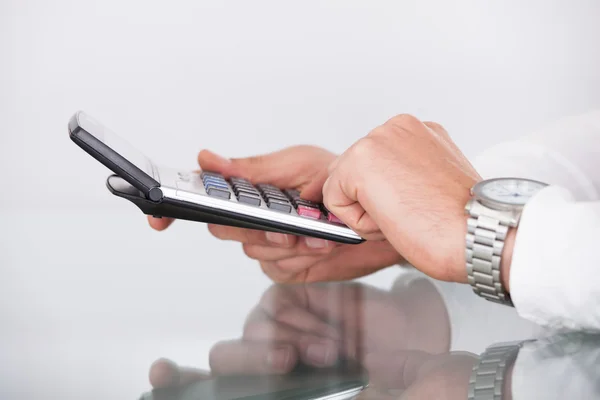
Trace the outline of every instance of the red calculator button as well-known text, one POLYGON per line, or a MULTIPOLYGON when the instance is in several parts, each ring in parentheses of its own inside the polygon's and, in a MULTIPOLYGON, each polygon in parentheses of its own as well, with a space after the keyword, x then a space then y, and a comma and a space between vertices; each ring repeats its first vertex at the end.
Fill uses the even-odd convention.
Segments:
POLYGON ((338 217, 331 213, 328 213, 328 214, 327 218, 329 222, 340 224, 344 224, 338 217))
POLYGON ((297 207, 297 211, 298 215, 316 219, 320 219, 321 215, 321 211, 319 209, 300 205, 300 206, 297 207))

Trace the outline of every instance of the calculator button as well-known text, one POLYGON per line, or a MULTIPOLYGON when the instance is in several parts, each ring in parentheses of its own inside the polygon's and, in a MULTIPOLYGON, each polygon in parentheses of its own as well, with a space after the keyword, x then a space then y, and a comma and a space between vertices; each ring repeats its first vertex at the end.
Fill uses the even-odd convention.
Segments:
POLYGON ((232 186, 236 189, 240 190, 244 190, 253 192, 258 193, 258 190, 252 186, 251 185, 239 184, 235 184, 232 186))
POLYGON ((302 206, 314 208, 319 208, 319 204, 318 204, 314 202, 301 199, 298 199, 293 202, 299 207, 300 206, 302 206))
POLYGON ((262 193, 266 196, 275 196, 280 197, 286 200, 287 202, 288 198, 280 191, 270 190, 263 190, 262 193))
POLYGON ((209 182, 214 182, 222 184, 227 184, 227 182, 223 179, 222 179, 215 177, 204 177, 203 179, 202 177, 202 182, 206 183, 205 184, 209 182))
POLYGON ((203 182, 217 182, 223 184, 227 184, 227 182, 223 179, 218 178, 214 177, 205 177, 204 179, 203 177, 203 182))
POLYGON ((304 206, 299 206, 298 205, 297 210, 298 215, 315 219, 320 219, 321 217, 321 211, 317 208, 310 207, 304 206))
POLYGON ((250 181, 247 180, 242 178, 233 177, 229 179, 232 181, 230 182, 237 184, 244 184, 251 185, 250 181))
POLYGON ((285 192, 290 198, 294 199, 299 198, 300 194, 300 193, 298 190, 294 189, 286 189, 285 192))
POLYGON ((229 190, 225 190, 220 188, 213 187, 209 187, 208 189, 207 187, 207 193, 209 196, 222 198, 225 199, 230 199, 231 194, 229 190))
POLYGON ((338 217, 333 214, 329 212, 327 216, 328 221, 333 223, 340 224, 344 224, 338 217))
POLYGON ((261 202, 261 201, 260 197, 255 196, 241 193, 243 194, 238 194, 238 201, 241 203, 257 206, 260 206, 261 202))
POLYGON ((202 177, 209 176, 218 177, 222 178, 222 175, 214 172, 207 171, 203 171, 201 174, 202 177))
POLYGON ((267 203, 268 208, 279 211, 290 213, 292 207, 289 203, 276 200, 269 200, 267 203))
POLYGON ((207 176, 202 178, 203 182, 217 182, 221 183, 226 184, 226 181, 222 178, 215 177, 209 176, 207 176))
POLYGON ((283 192, 277 188, 273 187, 257 186, 258 189, 265 192, 270 192, 279 193, 283 194, 283 192))
POLYGON ((218 183, 214 182, 209 182, 205 184, 205 189, 207 190, 212 187, 213 188, 217 188, 223 190, 229 191, 229 187, 225 184, 218 183))
POLYGON ((279 200, 283 202, 289 202, 287 198, 286 197, 282 195, 274 194, 269 193, 264 195, 267 199, 270 199, 279 200))
POLYGON ((257 184, 256 186, 260 189, 270 189, 280 191, 280 189, 275 186, 274 186, 270 184, 257 184))
POLYGON ((234 193, 238 196, 245 195, 249 195, 255 197, 259 197, 260 199, 260 195, 258 192, 244 189, 234 189, 234 193))

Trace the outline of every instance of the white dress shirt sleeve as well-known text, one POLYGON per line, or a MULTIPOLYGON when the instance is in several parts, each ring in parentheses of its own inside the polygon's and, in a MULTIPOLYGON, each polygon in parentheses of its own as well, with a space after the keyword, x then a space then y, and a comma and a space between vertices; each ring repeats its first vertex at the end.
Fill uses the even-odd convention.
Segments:
POLYGON ((521 139, 493 147, 482 154, 475 160, 475 166, 484 178, 507 176, 525 177, 542 181, 553 185, 537 193, 524 209, 517 234, 511 267, 510 286, 512 299, 519 314, 535 323, 554 329, 571 329, 600 331, 600 214, 600 111, 582 116, 563 119, 554 125, 521 139))

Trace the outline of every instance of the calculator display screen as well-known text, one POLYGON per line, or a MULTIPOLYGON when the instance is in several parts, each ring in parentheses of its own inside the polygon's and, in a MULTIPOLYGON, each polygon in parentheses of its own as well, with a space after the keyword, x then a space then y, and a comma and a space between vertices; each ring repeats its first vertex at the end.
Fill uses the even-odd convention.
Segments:
POLYGON ((94 119, 82 112, 80 112, 78 116, 79 125, 86 131, 100 141, 141 170, 152 176, 152 169, 150 160, 143 154, 126 141, 94 119))

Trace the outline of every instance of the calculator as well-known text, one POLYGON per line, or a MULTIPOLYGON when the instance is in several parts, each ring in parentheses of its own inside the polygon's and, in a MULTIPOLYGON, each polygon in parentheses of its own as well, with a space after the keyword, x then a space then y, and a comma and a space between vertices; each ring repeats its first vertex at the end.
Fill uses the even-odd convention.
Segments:
POLYGON ((252 182, 240 177, 225 177, 213 171, 182 171, 158 165, 121 138, 84 112, 78 111, 69 121, 69 137, 80 147, 97 160, 114 172, 105 182, 111 193, 132 202, 145 214, 157 217, 168 217, 187 220, 321 238, 341 243, 356 244, 363 242, 361 237, 325 208, 323 204, 302 199, 298 190, 294 188, 279 188, 267 183, 252 182))

